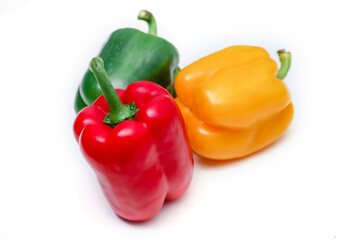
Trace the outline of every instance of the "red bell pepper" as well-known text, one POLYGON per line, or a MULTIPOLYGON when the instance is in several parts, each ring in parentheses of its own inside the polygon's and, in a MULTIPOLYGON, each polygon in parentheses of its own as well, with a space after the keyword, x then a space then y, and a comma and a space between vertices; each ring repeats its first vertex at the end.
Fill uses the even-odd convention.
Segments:
POLYGON ((163 88, 152 82, 144 81, 131 83, 125 91, 120 89, 115 90, 112 86, 105 71, 102 59, 98 57, 91 60, 90 67, 102 90, 104 95, 100 96, 93 104, 83 109, 78 115, 74 124, 74 134, 84 156, 95 172, 104 194, 113 210, 121 217, 133 221, 138 221, 150 219, 161 209, 165 199, 175 199, 181 196, 187 190, 192 178, 194 163, 191 149, 184 126, 184 122, 180 112, 172 96, 163 88))

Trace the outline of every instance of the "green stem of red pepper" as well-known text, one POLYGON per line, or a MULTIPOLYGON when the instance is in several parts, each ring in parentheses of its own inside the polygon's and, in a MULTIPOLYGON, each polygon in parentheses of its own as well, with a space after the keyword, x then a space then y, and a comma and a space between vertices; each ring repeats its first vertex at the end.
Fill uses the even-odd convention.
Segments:
POLYGON ((139 20, 143 20, 147 22, 149 26, 149 29, 148 34, 152 35, 157 36, 157 27, 156 22, 154 17, 149 11, 143 10, 139 12, 138 18, 139 20))
POLYGON ((108 104, 110 111, 107 115, 103 122, 109 126, 114 127, 121 122, 127 120, 133 119, 135 115, 138 110, 135 105, 135 103, 124 105, 121 101, 110 81, 107 73, 105 69, 103 60, 99 57, 96 57, 91 60, 90 64, 90 68, 99 84, 105 98, 108 104))
POLYGON ((281 66, 276 77, 279 79, 283 80, 286 76, 290 68, 291 62, 291 53, 289 52, 287 52, 283 49, 278 51, 279 59, 280 57, 281 66))

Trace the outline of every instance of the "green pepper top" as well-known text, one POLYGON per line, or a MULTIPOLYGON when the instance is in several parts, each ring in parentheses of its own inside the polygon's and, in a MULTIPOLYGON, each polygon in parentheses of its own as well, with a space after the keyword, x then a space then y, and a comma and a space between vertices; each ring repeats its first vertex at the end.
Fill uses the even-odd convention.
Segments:
MULTIPOLYGON (((130 28, 120 29, 112 33, 108 41, 103 48, 99 55, 104 60, 104 64, 110 80, 114 88, 119 88, 124 89, 133 82, 145 80, 154 82, 169 90, 173 89, 172 86, 175 75, 178 71, 179 54, 176 48, 169 42, 156 36, 157 29, 155 19, 150 12, 144 10, 139 13, 138 19, 145 20, 149 26, 149 33, 145 33, 138 30, 130 28)), ((93 74, 88 69, 79 87, 75 102, 75 111, 78 112, 83 108, 93 103, 102 93, 100 87, 93 74)))

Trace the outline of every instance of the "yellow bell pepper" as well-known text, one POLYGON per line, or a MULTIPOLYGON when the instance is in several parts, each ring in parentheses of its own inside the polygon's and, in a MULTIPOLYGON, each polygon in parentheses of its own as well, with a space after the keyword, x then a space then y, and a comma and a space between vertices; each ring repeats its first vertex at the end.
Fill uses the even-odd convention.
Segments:
POLYGON ((258 151, 278 139, 285 131, 291 123, 294 111, 289 91, 282 79, 286 76, 290 66, 291 54, 282 50, 278 52, 282 66, 278 71, 276 63, 263 48, 248 46, 233 46, 207 56, 191 64, 180 71, 175 80, 176 101, 182 113, 193 150, 198 154, 206 158, 222 160, 242 157, 258 151))

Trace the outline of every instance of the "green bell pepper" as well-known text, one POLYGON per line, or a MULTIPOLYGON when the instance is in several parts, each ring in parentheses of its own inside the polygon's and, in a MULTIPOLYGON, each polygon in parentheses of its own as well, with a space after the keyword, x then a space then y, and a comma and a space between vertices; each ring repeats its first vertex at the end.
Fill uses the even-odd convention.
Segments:
MULTIPOLYGON (((149 25, 149 29, 148 33, 144 33, 136 29, 128 28, 117 30, 111 34, 110 38, 103 48, 99 55, 104 61, 106 70, 110 80, 115 89, 125 89, 128 85, 136 81, 146 80, 154 82, 166 88, 170 93, 174 94, 173 87, 173 83, 175 76, 179 70, 178 66, 179 56, 177 49, 169 42, 161 38, 157 37, 157 28, 155 19, 150 12, 143 10, 138 14, 138 19, 146 21, 149 25)), ((78 112, 83 108, 91 104, 102 94, 101 89, 93 74, 88 69, 78 89, 75 101, 75 111, 78 112)))

